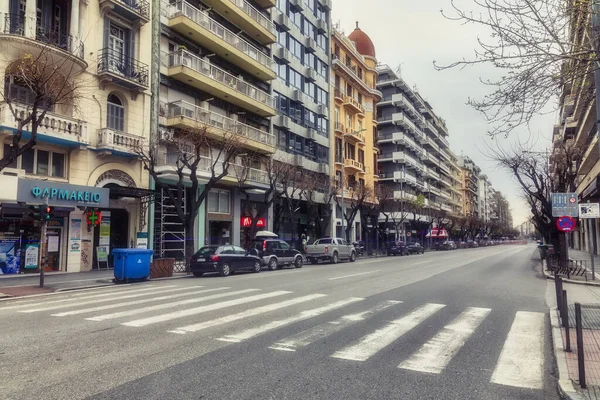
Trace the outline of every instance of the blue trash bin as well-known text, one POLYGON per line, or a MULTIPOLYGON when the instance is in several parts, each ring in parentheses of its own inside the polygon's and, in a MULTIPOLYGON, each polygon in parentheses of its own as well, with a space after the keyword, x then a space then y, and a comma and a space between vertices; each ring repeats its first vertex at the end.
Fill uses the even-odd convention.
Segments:
POLYGON ((134 280, 146 280, 150 275, 150 270, 151 258, 154 250, 130 248, 126 248, 124 249, 113 249, 112 253, 114 262, 114 273, 115 281, 120 282, 134 280))

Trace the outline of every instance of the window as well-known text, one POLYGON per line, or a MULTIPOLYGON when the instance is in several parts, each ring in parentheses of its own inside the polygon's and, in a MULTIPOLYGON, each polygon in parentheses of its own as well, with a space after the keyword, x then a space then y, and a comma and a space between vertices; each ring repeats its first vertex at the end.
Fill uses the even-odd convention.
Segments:
POLYGON ((54 153, 53 151, 52 156, 52 176, 59 177, 63 177, 65 176, 64 171, 65 167, 65 155, 61 153, 54 153))
POLYGON ((289 70, 289 85, 297 88, 298 89, 302 90, 302 75, 298 72, 291 68, 289 70))
POLYGON ((301 43, 292 37, 290 35, 289 40, 289 49, 292 54, 298 59, 302 62, 302 47, 301 43))
POLYGON ((47 176, 49 171, 49 161, 50 155, 49 151, 42 150, 38 150, 37 153, 37 174, 47 176))
POLYGON ((326 106, 328 105, 328 97, 327 92, 319 87, 317 87, 316 90, 316 99, 317 103, 322 104, 326 106))
POLYGON ((304 86, 305 86, 304 91, 314 102, 315 99, 315 92, 316 86, 314 83, 310 82, 306 82, 304 86))
POLYGON ((307 109, 305 111, 305 125, 310 128, 317 129, 317 117, 315 113, 307 109))
POLYGON ((283 241, 279 241, 279 245, 280 249, 285 250, 289 250, 290 248, 290 247, 287 243, 283 241))
POLYGON ((285 83, 287 82, 287 65, 283 64, 278 64, 278 71, 277 69, 278 74, 278 78, 285 83))
POLYGON ((322 117, 319 117, 318 120, 318 132, 322 134, 323 136, 328 137, 328 129, 329 127, 328 120, 322 117))
POLYGON ((326 53, 328 50, 328 41, 326 36, 322 34, 318 34, 317 37, 317 43, 319 47, 321 47, 326 53))
POLYGON ((278 34, 278 43, 282 46, 280 47, 287 48, 287 32, 283 32, 279 31, 278 34))
POLYGON ((304 35, 316 40, 317 35, 315 26, 306 19, 304 19, 303 28, 303 33, 304 35))
POLYGON ((225 190, 214 189, 209 192, 208 199, 208 212, 211 213, 230 214, 230 192, 225 190))
POLYGON ((311 53, 305 53, 304 56, 304 65, 305 65, 314 69, 316 68, 316 64, 315 63, 316 57, 311 53))
POLYGON ((360 149, 359 148, 358 157, 358 161, 362 164, 364 165, 364 151, 360 149))
POLYGON ((107 99, 107 128, 112 129, 122 132, 124 131, 124 107, 119 97, 114 94, 110 94, 107 99))
MULTIPOLYGON (((65 162, 66 158, 65 154, 41 149, 30 149, 20 156, 12 163, 7 167, 23 169, 27 174, 31 174, 61 178, 65 178, 65 162)), ((4 144, 4 154, 8 154, 10 150, 10 144, 4 144)))
POLYGON ((329 150, 327 147, 317 144, 317 162, 322 163, 329 163, 329 150))

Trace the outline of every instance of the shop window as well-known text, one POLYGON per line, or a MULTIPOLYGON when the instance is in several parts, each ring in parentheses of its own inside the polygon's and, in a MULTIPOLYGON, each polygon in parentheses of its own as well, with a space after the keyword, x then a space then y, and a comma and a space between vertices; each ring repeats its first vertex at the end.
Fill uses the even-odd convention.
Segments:
MULTIPOLYGON (((30 149, 17 158, 9 167, 21 169, 25 170, 25 173, 29 174, 45 176, 50 176, 58 178, 65 178, 65 165, 66 159, 65 154, 47 150, 35 149, 30 149)), ((4 154, 8 154, 10 150, 10 144, 4 144, 4 154)))
POLYGON ((208 199, 208 213, 230 214, 230 191, 214 189, 209 192, 208 199))

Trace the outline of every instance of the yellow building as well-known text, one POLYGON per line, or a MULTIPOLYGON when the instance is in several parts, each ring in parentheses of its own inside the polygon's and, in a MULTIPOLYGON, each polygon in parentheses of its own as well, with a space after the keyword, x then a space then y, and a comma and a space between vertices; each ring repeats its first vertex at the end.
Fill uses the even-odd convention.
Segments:
MULTIPOLYGON (((130 246, 138 241, 138 233, 147 231, 148 176, 139 160, 137 150, 147 144, 150 130, 150 62, 151 14, 150 1, 140 0, 133 4, 119 0, 103 0, 96 2, 69 0, 34 1, 4 0, 0 2, 0 73, 2 97, 0 104, 0 133, 3 144, 0 148, 3 156, 10 151, 12 140, 18 128, 17 114, 20 118, 31 113, 33 101, 31 86, 8 66, 17 60, 34 59, 38 69, 55 70, 64 77, 65 85, 74 89, 74 95, 50 106, 38 129, 37 144, 19 157, 1 172, 2 181, 10 182, 2 195, 3 211, 2 221, 19 220, 21 230, 33 241, 39 240, 40 231, 33 221, 26 218, 29 205, 48 203, 56 208, 48 232, 49 269, 73 272, 88 270, 97 267, 97 246, 106 246, 110 249, 130 246), (102 228, 88 228, 85 210, 100 209, 104 218, 102 228), (67 192, 77 194, 66 199, 57 197, 67 192), (11 112, 6 99, 14 106, 11 112)), ((0 238, 10 240, 14 225, 2 224, 0 238)), ((23 144, 30 137, 31 123, 23 128, 23 144)))
POLYGON ((461 156, 458 160, 458 164, 461 170, 462 187, 461 189, 463 216, 479 218, 479 192, 478 187, 479 177, 481 170, 469 157, 461 156))
MULTIPOLYGON (((331 102, 333 106, 332 129, 333 133, 331 149, 333 153, 332 159, 335 161, 334 176, 337 182, 344 187, 345 196, 349 197, 348 189, 363 186, 372 190, 377 179, 377 156, 378 152, 375 142, 377 124, 375 119, 376 105, 381 99, 381 92, 376 89, 377 73, 376 67, 377 63, 374 45, 369 37, 359 28, 357 23, 356 29, 347 37, 337 29, 333 31, 331 48, 333 56, 331 77, 334 85, 331 102)), ((356 219, 352 225, 351 238, 353 240, 367 234, 361 224, 358 214, 356 219)), ((341 226, 346 224, 336 207, 334 218, 337 234, 341 237, 341 226)), ((345 208, 351 203, 351 197, 345 201, 345 208)), ((370 201, 375 201, 371 196, 370 201)))

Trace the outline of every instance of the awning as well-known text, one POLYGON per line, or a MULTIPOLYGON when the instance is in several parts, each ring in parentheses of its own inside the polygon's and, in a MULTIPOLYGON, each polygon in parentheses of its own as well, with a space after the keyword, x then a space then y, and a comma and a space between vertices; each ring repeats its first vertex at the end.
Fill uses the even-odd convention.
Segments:
POLYGON ((160 193, 153 190, 140 188, 116 186, 107 186, 109 189, 111 199, 126 198, 141 198, 152 197, 160 193))
POLYGON ((444 229, 439 230, 438 228, 433 228, 430 233, 429 232, 426 236, 428 239, 429 237, 434 238, 447 238, 448 236, 447 231, 444 229))

